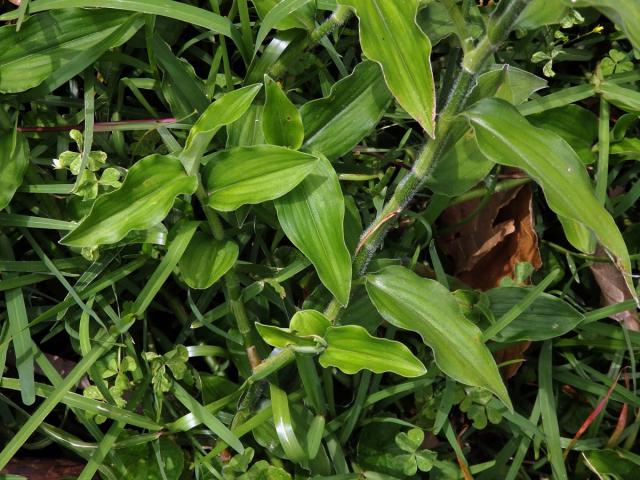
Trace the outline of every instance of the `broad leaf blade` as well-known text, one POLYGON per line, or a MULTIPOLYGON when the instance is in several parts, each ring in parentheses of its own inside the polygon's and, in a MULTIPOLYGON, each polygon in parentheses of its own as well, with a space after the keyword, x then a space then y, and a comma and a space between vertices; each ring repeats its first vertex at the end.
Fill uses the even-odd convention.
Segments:
MULTIPOLYGON (((626 275, 631 290, 635 291, 630 279, 631 267, 627 248, 614 220, 596 198, 593 192, 590 180, 579 157, 563 139, 551 132, 534 127, 509 103, 496 99, 486 99, 477 103, 465 113, 475 131, 478 144, 482 153, 488 158, 497 163, 525 170, 535 181, 541 185, 550 208, 563 219, 576 222, 591 230, 601 244, 614 256, 617 265, 626 275)), ((579 242, 575 248, 585 248, 585 242, 579 242)))
POLYGON ((193 237, 179 263, 180 273, 189 287, 196 289, 205 289, 211 286, 227 272, 234 264, 237 259, 239 251, 238 245, 232 241, 218 240, 202 232, 198 232, 193 237))
POLYGON ((201 157, 203 156, 215 134, 224 126, 232 123, 239 119, 247 110, 255 97, 262 87, 259 83, 235 90, 224 95, 208 107, 191 128, 183 151, 180 155, 180 159, 189 174, 193 174, 197 171, 201 157))
POLYGON ((319 151, 332 161, 348 152, 374 128, 380 120, 391 98, 379 66, 375 62, 365 61, 356 66, 352 74, 335 83, 327 97, 311 101, 301 107, 300 113, 304 127, 305 137, 303 148, 308 151, 319 151))
POLYGON ((415 21, 419 0, 407 0, 402 2, 379 0, 340 0, 340 3, 354 8, 360 20, 360 39, 363 50, 367 57, 379 63, 382 67, 387 85, 400 105, 416 120, 430 136, 434 137, 435 123, 435 89, 430 60, 431 42, 415 21))
POLYGON ((69 246, 84 247, 116 243, 131 231, 148 229, 161 222, 168 213, 177 195, 184 194, 193 194, 197 185, 196 177, 187 176, 178 159, 174 157, 156 154, 143 158, 131 167, 120 189, 100 197, 95 202, 88 216, 71 232, 61 239, 61 243, 69 246))
POLYGON ((23 25, 20 31, 16 32, 12 24, 0 28, 0 92, 7 93, 21 92, 39 85, 55 72, 68 70, 77 58, 86 57, 84 63, 76 73, 92 63, 108 48, 112 48, 126 41, 143 23, 142 19, 126 12, 71 9, 35 15, 28 19, 23 25), (130 31, 125 28, 117 40, 110 36, 132 21, 138 22, 136 28, 130 31))
POLYGON ((326 158, 320 158, 313 171, 299 186, 275 202, 278 218, 285 233, 291 241, 314 265, 321 281, 342 305, 347 305, 351 286, 351 258, 345 244, 343 223, 345 209, 343 196, 336 173, 326 158))
MULTIPOLYGON (((536 297, 532 304, 519 314, 519 316, 497 334, 494 338, 498 342, 540 341, 558 337, 572 330, 583 320, 584 316, 569 304, 554 296, 543 292, 536 297)), ((529 292, 529 288, 509 287, 499 287, 485 292, 490 302, 489 307, 495 318, 499 319, 513 307, 523 300, 529 292)))
POLYGON ((501 379, 493 357, 482 341, 482 334, 477 326, 465 318, 455 298, 445 287, 433 280, 420 277, 406 268, 398 266, 390 266, 375 274, 368 275, 366 286, 368 294, 376 308, 387 321, 397 327, 419 333, 425 343, 432 348, 437 365, 445 374, 462 383, 485 388, 493 392, 511 409, 511 404, 507 391, 501 379))
POLYGON ((315 335, 320 336, 324 336, 327 329, 332 323, 321 313, 315 310, 302 310, 295 313, 290 322, 290 329, 298 335, 303 336, 315 335))
POLYGON ((293 103, 287 97, 287 96, 277 83, 267 76, 265 76, 265 81, 266 99, 262 119, 263 130, 266 141, 271 144, 287 147, 296 150, 302 145, 304 134, 304 130, 300 114, 293 103))
POLYGON ((354 374, 364 369, 377 373, 392 372, 405 377, 416 377, 427 373, 424 365, 411 352, 405 345, 397 341, 373 337, 362 327, 354 325, 329 327, 326 332, 325 339, 328 345, 319 358, 320 363, 324 368, 335 367, 348 374, 354 374))
POLYGON ((317 157, 278 146, 267 145, 239 147, 217 153, 207 164, 203 177, 209 196, 209 204, 212 208, 222 211, 232 211, 245 204, 256 204, 280 197, 293 189, 314 169, 318 162, 317 157))
POLYGON ((0 134, 0 210, 4 209, 10 202, 16 191, 21 185, 29 163, 29 148, 28 143, 22 133, 14 130, 12 134, 0 134))

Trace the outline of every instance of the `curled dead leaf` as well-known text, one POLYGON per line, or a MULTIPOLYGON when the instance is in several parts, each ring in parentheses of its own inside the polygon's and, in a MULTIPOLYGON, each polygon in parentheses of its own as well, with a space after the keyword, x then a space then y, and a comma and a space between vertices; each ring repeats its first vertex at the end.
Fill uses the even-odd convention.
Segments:
MULTIPOLYGON (((602 300, 601 302, 603 306, 613 305, 633 298, 621 271, 612 263, 597 262, 590 266, 591 271, 601 291, 602 300)), ((611 318, 616 320, 629 330, 640 331, 640 324, 638 316, 638 312, 635 310, 629 310, 612 315, 611 318)), ((599 256, 606 256, 606 252, 599 245, 594 255, 599 256)))

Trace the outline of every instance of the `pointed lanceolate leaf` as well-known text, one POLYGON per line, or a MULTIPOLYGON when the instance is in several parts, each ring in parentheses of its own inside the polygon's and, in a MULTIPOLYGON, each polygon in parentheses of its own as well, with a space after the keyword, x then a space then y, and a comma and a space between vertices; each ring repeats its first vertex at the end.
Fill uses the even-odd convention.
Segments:
POLYGON ((263 113, 262 122, 264 136, 267 142, 274 145, 279 145, 297 150, 302 144, 304 136, 304 130, 300 114, 297 109, 277 83, 267 76, 265 76, 265 80, 266 100, 263 113))
POLYGON ((88 216, 72 231, 61 240, 62 244, 75 247, 86 247, 116 243, 131 231, 149 229, 162 221, 172 207, 176 196, 183 194, 193 194, 197 185, 196 177, 187 176, 179 160, 174 157, 156 154, 143 158, 130 168, 121 188, 98 198, 94 204, 88 216))
POLYGON ((0 27, 0 92, 6 93, 21 92, 39 85, 54 73, 67 71, 73 75, 79 73, 94 62, 104 51, 117 46, 129 39, 144 22, 142 18, 127 12, 108 10, 65 9, 51 12, 46 12, 31 16, 17 33, 14 24, 0 27))
POLYGON ((310 175, 296 188, 275 202, 279 222, 288 238, 314 265, 320 279, 327 289, 345 306, 348 302, 351 285, 351 258, 345 244, 343 223, 345 210, 344 199, 336 173, 327 158, 321 157, 310 175))
POLYGON ((319 151, 332 161, 348 152, 373 130, 378 123, 392 98, 386 85, 379 65, 369 60, 357 65, 352 74, 335 83, 327 97, 310 101, 301 107, 300 112, 304 126, 305 138, 303 148, 308 151, 319 151))
POLYGON ((193 236, 179 264, 180 273, 189 287, 196 289, 206 289, 212 285, 232 267, 237 259, 239 251, 238 245, 233 241, 218 240, 205 233, 199 232, 193 236))
POLYGON ((390 266, 375 274, 368 275, 366 286, 368 294, 376 308, 387 321, 397 327, 419 333, 425 343, 432 348, 437 365, 447 375, 455 380, 468 385, 483 387, 495 393, 507 406, 511 408, 509 397, 491 353, 482 341, 482 334, 479 328, 464 316, 454 296, 443 286, 436 281, 420 277, 408 269, 400 266, 390 266))
POLYGON ((636 49, 640 49, 640 3, 636 0, 562 0, 568 8, 589 7, 593 7, 599 10, 622 28, 629 40, 636 49))
MULTIPOLYGON (((578 223, 591 230, 598 240, 613 256, 619 269, 626 274, 631 291, 635 291, 630 278, 631 269, 628 251, 622 236, 613 218, 595 197, 590 180, 581 160, 567 142, 553 132, 534 127, 509 103, 496 99, 484 99, 464 113, 473 127, 480 150, 488 158, 497 163, 522 169, 541 185, 550 208, 564 220, 578 223)), ((588 242, 581 241, 576 244, 576 248, 584 248, 588 242)))
POLYGON ((419 0, 392 1, 386 0, 338 0, 341 4, 353 7, 360 21, 360 39, 363 51, 369 59, 376 61, 382 66, 386 82, 397 101, 423 128, 430 136, 434 136, 435 124, 435 91, 433 75, 430 62, 431 43, 428 37, 419 27, 415 20, 419 0))
POLYGON ((262 87, 259 83, 235 90, 224 95, 209 106, 192 127, 190 131, 183 151, 180 155, 180 159, 187 171, 191 174, 196 173, 201 158, 206 151, 215 134, 224 126, 232 123, 239 119, 247 110, 255 97, 262 87))
POLYGON ((22 133, 15 130, 10 134, 0 134, 0 211, 8 205, 16 191, 22 183, 29 161, 29 148, 28 143, 22 133))
POLYGON ((405 377, 417 377, 426 373, 426 369, 420 360, 414 356, 405 345, 397 341, 373 337, 362 327, 354 325, 329 327, 326 332, 325 339, 327 346, 319 358, 320 364, 324 367, 335 367, 348 374, 354 374, 364 369, 377 373, 392 372, 405 377))
POLYGON ((259 145, 247 147, 239 147, 217 153, 207 164, 203 177, 209 196, 209 206, 219 211, 232 211, 245 204, 256 204, 280 197, 293 189, 318 165, 318 157, 273 145, 259 145))

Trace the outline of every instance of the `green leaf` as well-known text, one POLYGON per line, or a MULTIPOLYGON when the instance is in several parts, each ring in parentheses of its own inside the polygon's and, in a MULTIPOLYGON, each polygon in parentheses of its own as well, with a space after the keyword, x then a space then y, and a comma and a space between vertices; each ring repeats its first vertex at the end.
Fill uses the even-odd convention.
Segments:
MULTIPOLYGON (((276 23, 274 28, 281 30, 285 30, 295 28, 303 28, 308 30, 312 29, 314 25, 313 18, 315 11, 314 5, 307 2, 301 7, 291 13, 284 15, 283 18, 276 23)), ((265 19, 268 13, 283 0, 252 0, 258 14, 261 19, 265 19)), ((273 23, 273 16, 269 21, 273 23)), ((256 42, 256 47, 260 46, 256 42)))
POLYGON ((479 75, 476 85, 470 94, 467 104, 470 105, 483 98, 490 97, 497 97, 506 100, 515 105, 520 104, 528 99, 534 93, 547 87, 547 81, 531 73, 512 66, 507 64, 493 66, 489 71, 479 75))
POLYGON ((211 286, 227 272, 234 264, 238 258, 239 248, 235 242, 228 240, 217 240, 206 233, 197 232, 191 240, 179 263, 179 269, 184 280, 192 289, 205 289, 211 286))
MULTIPOLYGON (((541 293, 535 299, 520 315, 494 337, 494 340, 501 342, 534 341, 540 341, 560 336, 572 330, 583 320, 584 316, 569 304, 554 296, 546 293, 541 293)), ((518 304, 529 292, 530 288, 514 287, 501 287, 487 291, 486 294, 489 300, 489 307, 495 319, 500 318, 514 306, 518 304)))
MULTIPOLYGON (((600 242, 615 258, 616 265, 624 273, 631 292, 635 291, 631 281, 631 268, 627 248, 613 218, 599 202, 594 195, 589 178, 579 157, 562 138, 551 132, 534 127, 509 103, 496 99, 485 99, 476 104, 464 114, 469 120, 476 134, 476 139, 482 153, 496 163, 523 169, 542 187, 550 208, 560 216, 561 220, 568 220, 582 225, 592 231, 600 242)), ((585 248, 585 242, 577 242, 576 248, 585 248)))
POLYGON ((301 336, 309 336, 314 335, 324 337, 326 331, 329 326, 331 326, 331 322, 320 312, 313 310, 302 310, 295 313, 290 322, 290 329, 298 335, 301 336))
POLYGON ((247 110, 255 97, 262 87, 259 83, 235 90, 224 95, 209 106, 190 129, 183 151, 180 155, 180 159, 187 171, 192 174, 198 170, 199 163, 214 136, 223 126, 231 124, 240 118, 247 110))
POLYGON ((596 450, 583 452, 586 465, 600 478, 630 479, 635 477, 640 467, 637 461, 632 461, 633 457, 629 458, 630 456, 627 451, 607 449, 605 450, 596 450))
MULTIPOLYGON (((310 0, 280 0, 268 11, 262 20, 257 34, 254 52, 254 57, 260 46, 268 34, 270 30, 283 21, 292 16, 297 19, 305 19, 304 15, 296 15, 295 12, 305 6, 310 0)), ((313 21, 306 27, 308 28, 313 25, 313 21)))
POLYGON ((311 101, 303 105, 300 110, 305 134, 304 149, 308 151, 319 151, 332 161, 348 152, 378 124, 391 98, 383 78, 381 68, 374 62, 366 61, 357 65, 352 74, 335 83, 327 97, 311 101))
POLYGON ((345 245, 343 220, 345 211, 344 200, 337 175, 327 159, 320 157, 311 174, 296 188, 275 202, 279 222, 288 238, 313 264, 321 281, 343 306, 347 304, 351 287, 352 268, 350 255, 345 245))
POLYGON ((445 374, 462 383, 485 388, 496 394, 505 405, 512 409, 507 391, 501 379, 493 357, 482 341, 482 334, 478 327, 465 318, 454 296, 443 286, 434 280, 422 278, 404 267, 390 265, 376 274, 371 274, 366 277, 366 285, 367 291, 375 307, 386 320, 397 327, 419 333, 425 343, 432 348, 437 365, 445 374))
POLYGON ((0 210, 4 209, 10 202, 16 191, 21 185, 29 163, 29 145, 22 133, 14 130, 12 134, 4 134, 0 135, 0 210))
POLYGON ((252 104, 242 116, 238 120, 227 126, 227 140, 226 147, 227 149, 238 146, 249 146, 265 144, 262 122, 263 112, 264 108, 263 105, 258 105, 252 104))
POLYGON ((183 472, 184 466, 184 454, 182 449, 173 440, 163 437, 158 440, 158 446, 163 465, 163 475, 160 470, 158 459, 151 444, 147 443, 139 445, 133 445, 124 449, 119 449, 112 453, 125 465, 127 478, 133 478, 141 480, 154 480, 162 478, 169 480, 178 480, 183 472))
POLYGON ((171 389, 177 400, 185 406, 188 410, 192 412, 199 421, 204 424, 216 435, 225 442, 237 452, 242 453, 244 448, 239 438, 220 421, 216 416, 211 413, 200 403, 194 398, 177 382, 173 382, 171 389))
POLYGON ((326 332, 325 339, 328 345, 319 358, 320 363, 324 368, 335 367, 348 374, 354 374, 364 369, 377 373, 392 372, 405 377, 416 377, 427 373, 424 365, 411 352, 405 345, 397 341, 373 337, 362 327, 354 325, 329 327, 326 332))
POLYGON ((62 244, 75 247, 86 247, 116 243, 131 231, 148 229, 162 221, 172 207, 176 196, 183 194, 191 194, 195 191, 197 184, 196 178, 187 176, 182 166, 177 158, 155 154, 144 158, 135 163, 129 170, 121 188, 98 198, 94 204, 88 216, 72 231, 60 240, 62 244))
POLYGON ((270 78, 265 75, 266 102, 264 108, 262 119, 263 121, 262 125, 265 139, 270 144, 282 146, 297 150, 302 144, 304 137, 304 130, 300 114, 293 103, 289 100, 279 85, 270 78))
MULTIPOLYGON (((117 9, 169 17, 192 25, 196 25, 224 35, 231 37, 234 26, 229 19, 216 14, 211 11, 173 0, 35 0, 29 2, 29 10, 30 14, 52 9, 68 9, 74 7, 84 8, 91 7, 98 7, 104 9, 117 9)), ((10 12, 2 16, 2 20, 6 20, 16 18, 14 12, 10 12)), ((105 15, 103 10, 93 10, 96 14, 105 15)))
POLYGON ((317 342, 310 338, 306 338, 298 335, 290 329, 267 325, 255 322, 255 325, 258 332, 264 341, 271 346, 278 348, 285 348, 289 346, 306 349, 317 349, 317 342))
POLYGON ((630 41, 636 49, 640 49, 640 4, 635 0, 562 0, 569 8, 590 7, 594 7, 600 11, 621 27, 630 41))
POLYGON ((558 4, 558 0, 530 0, 520 16, 517 23, 517 27, 527 30, 534 30, 544 25, 557 24, 561 22, 568 12, 568 8, 558 4))
POLYGON ((382 67, 387 85, 400 105, 415 119, 430 136, 434 137, 435 125, 435 88, 430 61, 431 45, 429 38, 418 26, 415 19, 419 0, 407 0, 403 2, 397 2, 381 0, 340 0, 339 3, 353 7, 360 20, 360 39, 363 51, 368 58, 379 63, 382 67))
POLYGON ((219 211, 232 211, 245 204, 256 204, 278 198, 295 188, 318 164, 318 157, 273 145, 258 145, 260 146, 239 147, 223 151, 213 156, 207 164, 203 176, 203 180, 209 194, 209 206, 219 211))
POLYGON ((604 82, 599 86, 599 91, 604 99, 624 110, 630 112, 640 112, 640 92, 634 89, 625 88, 615 84, 604 82))
POLYGON ((176 57, 169 46, 157 32, 150 43, 159 65, 165 73, 163 81, 163 92, 171 106, 175 116, 190 116, 193 112, 202 113, 208 108, 209 102, 204 92, 203 82, 197 76, 192 65, 184 60, 176 57), (166 94, 171 91, 171 96, 166 94))
POLYGON ((577 105, 572 104, 566 106, 550 110, 526 117, 530 123, 537 127, 552 131, 564 139, 575 151, 579 156, 584 164, 592 164, 595 160, 595 156, 592 150, 593 145, 597 142, 598 134, 598 117, 590 111, 577 105))
POLYGON ((7 93, 21 92, 39 85, 56 72, 60 72, 68 79, 77 74, 100 57, 106 50, 117 46, 128 40, 143 23, 142 18, 128 13, 113 11, 106 12, 95 10, 65 9, 65 10, 34 15, 27 20, 17 33, 14 25, 7 25, 0 28, 0 92, 7 93), (77 64, 76 59, 82 59, 82 65, 77 64), (112 35, 117 32, 122 32, 116 37, 112 35), (132 30, 127 27, 136 25, 132 30))

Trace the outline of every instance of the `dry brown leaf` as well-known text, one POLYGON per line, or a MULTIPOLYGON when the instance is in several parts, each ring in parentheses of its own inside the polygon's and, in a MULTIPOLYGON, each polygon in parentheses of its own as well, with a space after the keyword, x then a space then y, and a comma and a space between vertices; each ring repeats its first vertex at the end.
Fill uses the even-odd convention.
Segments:
MULTIPOLYGON (((453 228, 450 234, 439 239, 439 245, 442 251, 451 257, 454 264, 455 276, 471 287, 482 290, 487 290, 498 286, 502 278, 508 276, 513 278, 516 264, 520 262, 529 262, 537 269, 542 265, 534 225, 532 209, 532 192, 529 185, 523 185, 514 189, 494 194, 484 206, 471 220, 453 228)), ((478 199, 448 208, 442 215, 443 226, 455 226, 474 212, 482 200, 478 199)), ((497 363, 524 359, 523 354, 529 346, 531 342, 521 342, 494 353, 497 363)), ((521 366, 521 361, 503 367, 501 371, 505 379, 513 377, 521 366)))
MULTIPOLYGON (((602 299, 601 304, 605 306, 616 304, 633 298, 625 281, 623 275, 613 263, 602 263, 593 263, 590 267, 596 281, 600 287, 602 299)), ((611 316, 611 318, 616 320, 629 330, 640 331, 640 325, 637 311, 634 309, 618 313, 611 316)), ((599 246, 594 254, 597 256, 607 256, 603 248, 599 246)))
MULTIPOLYGON (((453 259, 455 270, 454 275, 471 287, 484 290, 496 287, 504 276, 513 276, 516 263, 529 262, 537 269, 542 265, 537 245, 537 238, 533 225, 531 189, 527 184, 514 189, 494 194, 482 209, 469 221, 461 225, 448 235, 439 239, 439 245, 443 252, 453 259)), ((442 221, 445 227, 455 225, 470 215, 480 203, 479 198, 471 201, 448 208, 442 215, 442 221)))
POLYGON ((32 480, 59 480, 63 478, 74 478, 80 475, 84 468, 84 464, 68 459, 27 458, 15 458, 10 461, 6 467, 1 473, 6 474, 20 475, 32 480))

